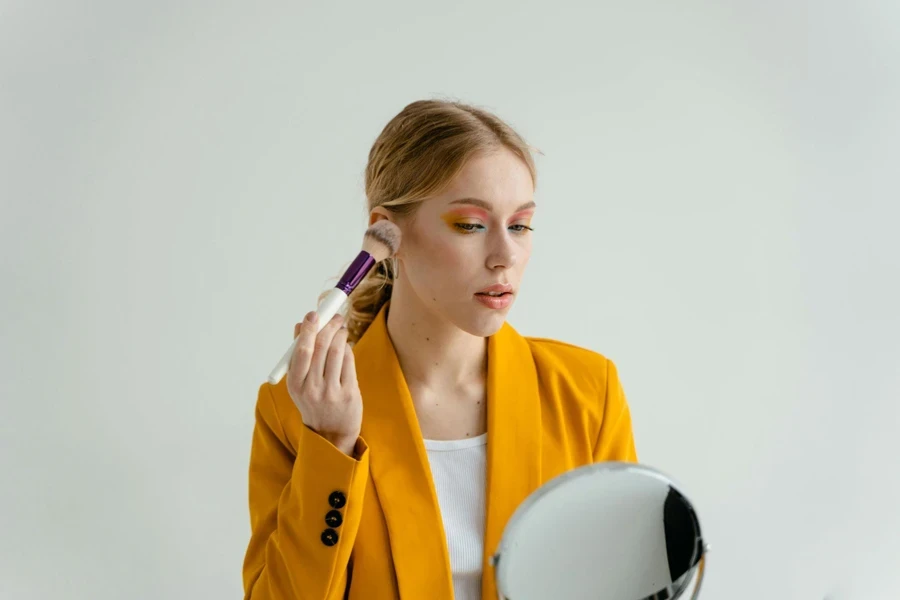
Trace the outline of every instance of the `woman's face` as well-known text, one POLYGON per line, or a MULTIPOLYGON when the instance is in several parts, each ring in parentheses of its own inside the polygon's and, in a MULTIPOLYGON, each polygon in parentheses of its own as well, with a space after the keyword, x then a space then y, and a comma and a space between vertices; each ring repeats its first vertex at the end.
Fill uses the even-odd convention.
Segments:
POLYGON ((509 150, 503 149, 471 159, 444 192, 422 202, 412 217, 396 221, 402 233, 399 251, 400 275, 393 292, 413 304, 421 304, 425 311, 451 322, 471 335, 490 336, 501 327, 518 290, 531 252, 532 236, 530 225, 535 208, 531 175, 526 165, 509 150), (491 301, 477 293, 494 284, 509 284, 512 292, 491 301))

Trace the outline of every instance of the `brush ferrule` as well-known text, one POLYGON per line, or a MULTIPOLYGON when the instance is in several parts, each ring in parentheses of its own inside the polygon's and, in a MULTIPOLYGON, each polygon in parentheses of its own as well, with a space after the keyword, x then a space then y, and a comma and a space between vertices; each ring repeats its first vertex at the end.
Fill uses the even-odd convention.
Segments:
POLYGON ((360 252, 348 268, 335 287, 341 290, 349 296, 366 275, 375 263, 374 257, 365 250, 361 250, 360 252))

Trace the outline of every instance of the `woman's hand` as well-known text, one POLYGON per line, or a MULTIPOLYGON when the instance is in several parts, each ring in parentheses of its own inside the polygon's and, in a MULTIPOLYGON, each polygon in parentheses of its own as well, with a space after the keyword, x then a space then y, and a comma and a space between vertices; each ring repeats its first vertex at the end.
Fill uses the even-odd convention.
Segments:
POLYGON ((286 375, 288 392, 300 412, 305 425, 326 439, 350 457, 353 453, 360 431, 362 419, 362 400, 357 381, 353 351, 347 343, 347 329, 342 326, 344 318, 337 314, 316 335, 316 312, 309 312, 302 323, 295 324, 294 335, 299 338, 286 375))

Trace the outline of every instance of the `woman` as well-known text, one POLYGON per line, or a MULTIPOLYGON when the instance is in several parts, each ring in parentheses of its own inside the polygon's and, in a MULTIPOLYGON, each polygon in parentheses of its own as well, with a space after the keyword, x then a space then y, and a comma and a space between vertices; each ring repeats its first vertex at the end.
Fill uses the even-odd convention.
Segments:
POLYGON ((403 233, 396 259, 380 263, 352 294, 346 320, 338 315, 317 334, 309 316, 294 328, 299 339, 288 375, 277 385, 260 386, 251 454, 249 493, 252 534, 243 567, 245 597, 260 600, 315 599, 444 599, 497 598, 489 558, 498 545, 505 525, 519 504, 543 483, 572 468, 602 460, 636 461, 629 410, 613 363, 595 352, 553 340, 521 336, 504 320, 530 257, 535 171, 529 147, 508 125, 485 111, 455 102, 421 101, 412 103, 389 122, 372 147, 365 177, 371 223, 389 218, 403 233))

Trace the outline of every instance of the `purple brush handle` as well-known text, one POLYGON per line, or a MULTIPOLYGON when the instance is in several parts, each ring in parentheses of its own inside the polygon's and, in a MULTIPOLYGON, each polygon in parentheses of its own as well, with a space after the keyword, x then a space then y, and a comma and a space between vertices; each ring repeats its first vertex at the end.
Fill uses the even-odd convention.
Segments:
POLYGON ((342 290, 345 294, 349 295, 357 286, 367 274, 368 272, 375 263, 375 258, 363 249, 360 252, 348 268, 335 287, 342 290))

